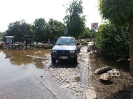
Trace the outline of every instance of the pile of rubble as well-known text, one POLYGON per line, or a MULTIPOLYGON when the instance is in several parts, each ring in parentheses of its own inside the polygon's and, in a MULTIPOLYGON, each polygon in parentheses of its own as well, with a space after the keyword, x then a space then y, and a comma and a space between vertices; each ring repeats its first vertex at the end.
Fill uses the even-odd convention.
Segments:
POLYGON ((96 69, 94 73, 98 75, 100 75, 99 80, 104 81, 111 81, 112 79, 112 77, 119 77, 120 75, 119 71, 115 69, 111 69, 113 68, 109 66, 107 66, 100 68, 96 69))

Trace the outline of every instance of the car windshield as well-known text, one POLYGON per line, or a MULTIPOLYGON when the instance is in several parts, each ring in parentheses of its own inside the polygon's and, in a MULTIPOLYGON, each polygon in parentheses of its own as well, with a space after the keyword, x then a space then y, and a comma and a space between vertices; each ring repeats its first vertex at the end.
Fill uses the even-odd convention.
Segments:
POLYGON ((59 38, 56 43, 56 45, 75 45, 75 40, 72 38, 59 38))

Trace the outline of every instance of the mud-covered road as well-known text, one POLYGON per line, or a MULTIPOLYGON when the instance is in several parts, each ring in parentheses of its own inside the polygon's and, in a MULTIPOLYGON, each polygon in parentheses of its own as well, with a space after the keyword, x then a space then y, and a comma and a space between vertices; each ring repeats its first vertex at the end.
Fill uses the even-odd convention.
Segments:
POLYGON ((64 99, 66 96, 66 99, 74 99, 75 96, 75 99, 85 99, 85 91, 87 90, 88 86, 88 55, 86 47, 82 47, 81 52, 79 54, 78 60, 78 64, 76 65, 74 65, 72 61, 62 61, 58 62, 54 65, 50 64, 52 63, 48 61, 50 60, 45 60, 43 63, 45 68, 44 69, 44 76, 39 80, 46 86, 48 86, 48 90, 49 88, 54 95, 55 93, 55 97, 56 95, 58 99, 64 99), (47 81, 44 80, 48 79, 47 80, 47 81), (50 83, 53 82, 55 83, 50 83))

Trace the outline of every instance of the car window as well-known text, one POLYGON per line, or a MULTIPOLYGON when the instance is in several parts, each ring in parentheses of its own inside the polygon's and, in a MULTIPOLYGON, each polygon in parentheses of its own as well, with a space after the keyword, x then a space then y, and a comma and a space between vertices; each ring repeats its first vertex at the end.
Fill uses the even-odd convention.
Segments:
POLYGON ((75 45, 75 40, 72 38, 59 38, 56 43, 56 45, 75 45))

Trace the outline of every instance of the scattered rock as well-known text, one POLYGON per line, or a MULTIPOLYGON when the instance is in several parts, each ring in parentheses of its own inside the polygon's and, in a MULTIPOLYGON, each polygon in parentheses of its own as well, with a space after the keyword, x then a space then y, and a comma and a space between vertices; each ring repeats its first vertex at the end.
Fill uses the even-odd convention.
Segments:
POLYGON ((108 81, 112 80, 111 79, 111 76, 107 73, 103 73, 105 74, 101 74, 99 78, 99 80, 108 81))
POLYGON ((89 45, 87 49, 87 52, 93 51, 93 49, 94 45, 89 45))
POLYGON ((80 81, 80 77, 75 77, 75 79, 78 83, 80 81))
POLYGON ((59 87, 63 88, 67 88, 70 87, 70 84, 64 84, 59 87))
POLYGON ((110 66, 106 66, 101 68, 96 69, 94 73, 97 74, 101 74, 106 72, 112 69, 110 66))
POLYGON ((94 89, 95 88, 91 89, 93 88, 89 88, 86 92, 86 99, 97 99, 96 93, 94 89))

